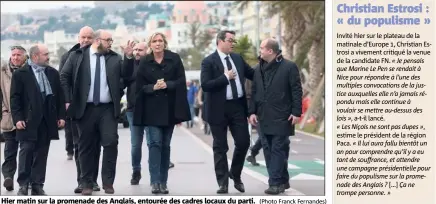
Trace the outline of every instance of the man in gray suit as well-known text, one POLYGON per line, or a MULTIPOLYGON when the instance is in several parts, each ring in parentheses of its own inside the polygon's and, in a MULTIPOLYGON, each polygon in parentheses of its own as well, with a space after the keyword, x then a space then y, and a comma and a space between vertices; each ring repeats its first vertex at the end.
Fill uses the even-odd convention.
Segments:
POLYGON ((63 67, 61 75, 61 84, 66 94, 72 89, 72 95, 65 94, 67 113, 71 118, 77 121, 79 132, 79 138, 78 145, 81 170, 81 183, 83 187, 82 195, 91 195, 93 191, 93 175, 94 167, 98 161, 94 158, 95 151, 99 151, 94 145, 99 142, 103 148, 102 172, 101 173, 103 188, 107 194, 113 194, 114 190, 113 185, 115 177, 116 165, 118 153, 118 124, 117 119, 120 114, 120 101, 123 94, 123 86, 122 81, 124 74, 122 71, 122 57, 110 49, 113 42, 112 35, 107 31, 103 30, 99 30, 94 33, 94 41, 92 44, 79 49, 71 53, 67 61, 63 67))

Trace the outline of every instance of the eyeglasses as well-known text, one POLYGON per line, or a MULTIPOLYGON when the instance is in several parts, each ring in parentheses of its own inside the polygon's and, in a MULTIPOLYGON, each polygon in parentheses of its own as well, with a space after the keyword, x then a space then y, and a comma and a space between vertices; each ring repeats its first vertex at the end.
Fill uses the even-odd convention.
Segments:
POLYGON ((113 43, 113 39, 111 38, 106 39, 100 38, 98 38, 105 41, 109 43, 113 43))
POLYGON ((236 40, 232 39, 226 39, 225 41, 236 44, 238 42, 236 40))
POLYGON ((11 51, 16 49, 24 51, 25 51, 27 50, 23 47, 18 45, 14 46, 11 46, 10 49, 11 51))

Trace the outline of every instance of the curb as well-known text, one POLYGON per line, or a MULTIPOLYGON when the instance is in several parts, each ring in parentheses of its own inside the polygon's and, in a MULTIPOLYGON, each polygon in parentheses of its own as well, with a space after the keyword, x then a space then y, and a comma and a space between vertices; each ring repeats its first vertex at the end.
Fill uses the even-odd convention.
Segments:
MULTIPOLYGON (((196 135, 187 129, 183 126, 178 127, 183 131, 199 144, 202 147, 211 155, 213 155, 213 150, 207 143, 202 140, 196 135)), ((243 168, 243 172, 248 175, 255 179, 260 181, 265 184, 268 185, 268 177, 265 176, 248 168, 243 168)), ((305 194, 295 189, 291 188, 285 191, 285 195, 292 196, 304 196, 305 194)), ((231 163, 231 160, 228 160, 229 163, 231 163)))

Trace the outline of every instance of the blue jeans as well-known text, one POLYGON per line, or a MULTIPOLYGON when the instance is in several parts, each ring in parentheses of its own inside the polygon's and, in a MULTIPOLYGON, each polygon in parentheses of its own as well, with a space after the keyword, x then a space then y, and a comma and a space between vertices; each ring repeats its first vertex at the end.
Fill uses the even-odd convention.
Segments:
POLYGON ((167 184, 170 159, 170 145, 173 132, 174 128, 174 124, 170 126, 159 127, 153 126, 147 126, 148 130, 146 135, 147 137, 147 143, 149 151, 149 157, 148 162, 149 162, 150 184, 167 184))
POLYGON ((261 138, 262 145, 266 164, 269 177, 268 182, 270 186, 278 186, 282 184, 285 184, 289 182, 288 162, 290 147, 290 141, 289 136, 275 135, 266 135, 262 132, 260 127, 257 129, 258 133, 261 138))
POLYGON ((192 127, 194 123, 195 111, 195 109, 194 104, 189 104, 189 107, 191 116, 191 120, 186 122, 188 128, 192 127))
POLYGON ((132 167, 133 171, 141 171, 142 148, 142 147, 144 132, 148 129, 144 126, 134 126, 133 123, 133 112, 126 112, 127 118, 128 121, 130 125, 129 126, 131 134, 131 153, 132 167))

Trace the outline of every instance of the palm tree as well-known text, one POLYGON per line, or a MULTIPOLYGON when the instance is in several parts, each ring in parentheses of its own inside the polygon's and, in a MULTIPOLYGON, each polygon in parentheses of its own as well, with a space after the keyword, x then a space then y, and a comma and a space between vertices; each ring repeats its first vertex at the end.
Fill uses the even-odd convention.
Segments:
POLYGON ((247 35, 245 35, 240 37, 234 47, 234 52, 240 54, 243 58, 249 65, 254 66, 258 62, 256 58, 255 52, 255 48, 249 39, 247 35))
POLYGON ((201 23, 197 21, 196 21, 193 23, 188 25, 188 39, 191 41, 192 45, 195 49, 204 50, 209 44, 213 38, 213 37, 206 29, 202 29, 201 23))
MULTIPOLYGON (((325 23, 324 19, 325 11, 325 6, 323 1, 269 1, 267 2, 262 2, 264 8, 267 8, 268 17, 272 17, 279 14, 283 22, 286 35, 282 38, 283 44, 287 51, 286 57, 294 61, 301 70, 306 70, 301 73, 308 73, 306 78, 303 78, 303 87, 307 96, 311 98, 312 103, 305 117, 315 117, 318 121, 317 125, 321 128, 321 123, 324 119, 324 109, 322 105, 324 100, 324 79, 325 63, 324 54, 325 50, 324 45, 324 29, 325 23)), ((234 4, 238 9, 243 9, 250 5, 250 1, 240 1, 234 4)), ((304 126, 305 120, 302 120, 302 126, 304 126)))

